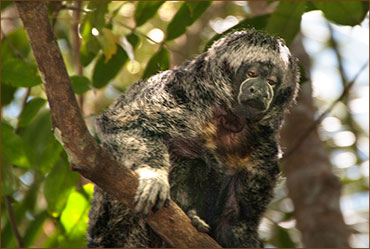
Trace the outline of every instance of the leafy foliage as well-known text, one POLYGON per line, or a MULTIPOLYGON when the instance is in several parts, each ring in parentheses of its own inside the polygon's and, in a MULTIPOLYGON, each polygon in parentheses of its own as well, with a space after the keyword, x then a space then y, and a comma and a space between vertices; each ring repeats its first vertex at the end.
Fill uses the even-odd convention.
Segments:
MULTIPOLYGON (((238 23, 232 27, 227 28, 223 33, 242 28, 253 28, 266 31, 284 38, 289 45, 298 33, 302 16, 306 11, 321 10, 329 21, 343 25, 357 25, 364 19, 368 10, 368 4, 360 1, 330 2, 315 1, 311 2, 301 1, 295 2, 287 1, 275 2, 277 8, 272 13, 253 17, 245 8, 230 2, 214 2, 210 1, 190 2, 144 1, 118 3, 106 1, 81 2, 82 8, 79 33, 81 40, 79 51, 80 65, 75 65, 75 55, 72 24, 74 18, 68 8, 55 12, 56 8, 51 9, 50 18, 57 17, 54 29, 64 57, 74 91, 82 100, 84 116, 89 123, 89 116, 99 112, 113 101, 108 96, 115 96, 117 92, 124 91, 131 83, 172 67, 182 55, 181 61, 206 48, 222 35, 211 32, 208 26, 209 21, 221 15, 238 17, 238 23), (163 37, 150 37, 154 42, 149 40, 150 33, 155 27, 163 33, 163 37), (189 40, 183 43, 184 33, 198 40, 195 45, 189 40), (225 4, 221 11, 217 9, 219 4, 225 4), (78 72, 81 65, 82 75, 71 72, 78 72)), ((49 110, 46 100, 41 78, 37 69, 26 34, 21 25, 11 23, 10 29, 5 30, 1 43, 1 100, 3 115, 1 125, 1 209, 1 247, 17 247, 18 243, 12 231, 11 224, 5 203, 10 197, 16 225, 20 232, 24 247, 85 247, 85 232, 87 225, 87 215, 92 194, 93 185, 81 180, 77 173, 70 171, 67 157, 62 147, 53 136, 49 110)), ((268 243, 278 247, 293 247, 298 246, 291 236, 292 230, 276 225, 268 243)), ((2 12, 3 16, 14 10, 14 2, 2 2, 2 12)), ((284 222, 291 219, 291 213, 285 212, 284 222)), ((71 2, 63 1, 58 4, 70 6, 71 2)), ((277 205, 284 200, 277 200, 273 205, 277 205)), ((361 185, 361 189, 368 189, 369 186, 361 185)), ((352 180, 344 184, 353 184, 352 180)))
POLYGON ((369 10, 369 4, 364 5, 361 1, 337 1, 335 5, 328 2, 320 1, 314 1, 313 3, 319 10, 323 11, 324 14, 329 20, 341 25, 348 25, 352 26, 356 25, 362 21, 366 15, 369 10))
POLYGON ((168 51, 164 48, 162 48, 152 56, 147 65, 146 69, 144 73, 143 78, 147 78, 152 75, 156 74, 157 72, 167 70, 169 67, 169 55, 168 51))
POLYGON ((158 9, 164 2, 162 1, 140 1, 137 5, 135 12, 134 17, 136 23, 136 27, 138 27, 142 25, 155 15, 158 9))
POLYGON ((272 14, 266 27, 266 31, 272 34, 277 35, 284 39, 288 46, 292 42, 297 33, 299 32, 301 17, 305 10, 306 3, 302 1, 290 2, 286 2, 282 1, 278 6, 275 12, 272 14))
POLYGON ((178 37, 186 32, 186 28, 194 23, 210 5, 210 1, 203 1, 199 2, 184 2, 181 6, 172 20, 168 25, 167 28, 167 34, 166 38, 168 41, 174 39, 178 37))

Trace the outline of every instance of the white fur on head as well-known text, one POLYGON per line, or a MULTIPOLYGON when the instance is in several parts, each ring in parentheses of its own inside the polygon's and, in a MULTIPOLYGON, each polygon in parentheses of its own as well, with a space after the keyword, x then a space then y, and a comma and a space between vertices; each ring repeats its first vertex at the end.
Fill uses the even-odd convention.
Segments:
POLYGON ((288 67, 289 63, 289 59, 291 56, 290 50, 288 48, 280 39, 279 41, 279 45, 280 55, 282 59, 282 60, 285 64, 286 67, 288 67))
POLYGON ((282 65, 285 71, 289 65, 290 52, 288 48, 284 43, 282 39, 275 38, 257 30, 252 29, 250 30, 237 31, 227 35, 215 42, 209 50, 209 57, 222 61, 225 59, 229 62, 230 66, 236 69, 246 62, 256 61, 265 62, 271 62, 275 65, 282 65))

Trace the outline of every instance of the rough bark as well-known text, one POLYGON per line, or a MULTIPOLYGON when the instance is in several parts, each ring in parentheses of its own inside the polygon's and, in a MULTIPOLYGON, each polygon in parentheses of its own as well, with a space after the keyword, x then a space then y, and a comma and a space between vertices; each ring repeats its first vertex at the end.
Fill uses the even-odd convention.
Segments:
MULTIPOLYGON (((64 62, 51 27, 48 17, 47 7, 44 2, 15 2, 25 29, 44 82, 49 104, 54 133, 66 151, 72 168, 96 184, 129 207, 133 208, 133 200, 138 184, 136 175, 120 163, 114 160, 111 155, 100 146, 89 133, 83 120, 73 92, 64 62)), ((191 224, 190 220, 175 203, 171 202, 170 206, 151 214, 146 221, 167 243, 174 247, 220 247, 215 241, 206 234, 198 232, 191 224)))
MULTIPOLYGON (((287 186, 290 197, 294 204, 295 216, 297 223, 297 228, 301 231, 303 243, 305 247, 316 247, 349 248, 348 240, 350 233, 344 221, 339 205, 341 185, 337 177, 333 174, 328 156, 324 146, 319 137, 317 129, 314 129, 303 141, 299 147, 295 148, 302 136, 315 120, 315 110, 310 82, 306 82, 302 85, 296 105, 292 110, 289 115, 287 115, 284 127, 281 133, 281 142, 287 157, 283 158, 283 170, 287 178, 287 186)), ((303 65, 306 73, 310 73, 309 66, 309 58, 304 49, 300 39, 296 39, 295 43, 291 47, 293 53, 299 57, 301 65, 303 65)))

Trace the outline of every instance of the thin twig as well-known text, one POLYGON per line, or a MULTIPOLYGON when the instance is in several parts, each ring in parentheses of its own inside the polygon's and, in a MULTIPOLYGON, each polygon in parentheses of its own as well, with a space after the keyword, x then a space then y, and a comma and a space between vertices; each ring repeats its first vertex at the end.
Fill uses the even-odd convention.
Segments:
POLYGON ((123 23, 119 21, 115 20, 113 21, 120 25, 121 25, 129 30, 134 33, 144 37, 145 38, 150 41, 156 44, 163 46, 170 51, 182 55, 180 56, 186 57, 186 55, 179 51, 171 48, 165 43, 163 42, 157 42, 155 41, 151 38, 142 32, 123 23))
MULTIPOLYGON (((20 110, 22 112, 20 112, 21 114, 24 109, 31 92, 31 88, 27 88, 26 92, 23 98, 22 103, 20 110)), ((16 126, 18 127, 16 127, 14 132, 17 134, 19 131, 19 127, 20 129, 19 125, 16 126)), ((18 122, 19 124, 19 116, 18 118, 18 122)))
MULTIPOLYGON (((20 234, 18 230, 14 214, 12 204, 11 206, 12 200, 11 198, 8 194, 5 198, 7 212, 12 230, 14 234, 19 248, 23 248, 23 242, 20 234)), ((30 95, 31 88, 27 88, 27 90, 24 96, 22 101, 21 112, 23 111, 27 102, 27 100, 30 95)), ((19 128, 21 128, 17 125, 14 132, 17 133, 19 132, 19 128)))
MULTIPOLYGON (((64 6, 63 9, 73 10, 75 11, 87 13, 92 12, 92 10, 88 9, 84 9, 79 6, 75 7, 77 6, 64 6)), ((79 2, 81 1, 76 1, 79 2)))
POLYGON ((16 221, 12 205, 11 206, 12 201, 11 197, 8 195, 6 196, 5 197, 6 207, 9 218, 9 221, 14 234, 19 248, 23 248, 23 242, 20 234, 17 228, 16 221))
POLYGON ((113 21, 120 25, 124 27, 132 32, 140 35, 144 37, 152 42, 156 44, 160 44, 160 43, 155 41, 151 38, 142 32, 138 30, 135 28, 129 26, 119 21, 115 20, 113 21))
MULTIPOLYGON (((75 6, 73 6, 75 10, 73 13, 72 29, 73 41, 73 57, 74 65, 76 69, 75 71, 77 75, 83 75, 83 68, 80 62, 80 50, 81 42, 79 34, 79 26, 81 15, 82 5, 81 1, 75 1, 75 6)), ((82 115, 84 115, 83 113, 84 107, 83 109, 84 98, 83 94, 79 94, 81 95, 78 95, 78 101, 82 115)))
POLYGON ((296 151, 301 145, 308 136, 321 122, 326 116, 327 114, 331 112, 336 105, 337 104, 347 95, 359 76, 363 71, 365 69, 369 62, 367 61, 360 69, 351 82, 349 82, 343 90, 341 95, 320 115, 311 125, 301 136, 298 140, 298 141, 292 149, 286 153, 282 159, 282 161, 284 161, 296 151))

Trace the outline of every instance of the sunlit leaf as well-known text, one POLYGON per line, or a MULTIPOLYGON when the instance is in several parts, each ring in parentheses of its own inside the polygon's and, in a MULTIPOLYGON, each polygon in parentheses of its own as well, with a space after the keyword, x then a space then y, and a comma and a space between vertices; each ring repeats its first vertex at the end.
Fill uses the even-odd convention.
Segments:
POLYGON ((6 157, 11 163, 17 166, 24 167, 30 167, 31 165, 26 153, 27 147, 23 140, 20 137, 20 136, 14 133, 14 129, 9 125, 2 121, 1 126, 1 142, 2 156, 6 157))
POLYGON ((105 56, 105 63, 111 59, 112 55, 114 55, 117 51, 117 37, 113 34, 112 30, 105 28, 102 29, 103 33, 103 36, 99 36, 103 39, 98 39, 100 42, 102 46, 103 53, 105 56))
POLYGON ((165 48, 161 48, 159 51, 152 56, 147 65, 144 73, 143 78, 147 78, 159 72, 159 71, 163 71, 168 69, 170 64, 169 54, 167 50, 165 48))
POLYGON ((39 111, 46 103, 47 102, 45 99, 39 98, 34 98, 27 102, 19 117, 19 119, 18 126, 21 127, 26 126, 32 121, 35 116, 39 111))
POLYGON ((192 25, 204 12, 210 5, 212 3, 209 1, 195 1, 193 2, 184 2, 173 18, 170 22, 167 27, 166 36, 166 40, 171 40, 176 38, 180 36, 186 32, 186 27, 192 25))
POLYGON ((280 1, 278 7, 271 16, 266 27, 266 31, 272 35, 276 35, 284 39, 287 45, 291 43, 299 31, 302 14, 305 12, 306 6, 306 1, 280 1))
POLYGON ((136 7, 134 15, 134 19, 136 24, 136 27, 138 27, 142 25, 155 15, 158 9, 164 2, 165 1, 138 1, 136 7))
POLYGON ((50 214, 55 217, 58 217, 63 210, 66 204, 68 197, 71 192, 73 187, 77 184, 78 178, 78 173, 74 172, 69 169, 69 163, 65 160, 59 160, 52 170, 48 175, 45 181, 44 190, 44 194, 48 205, 47 209, 50 214))
POLYGON ((64 228, 66 235, 66 239, 61 246, 66 247, 64 246, 75 247, 80 247, 84 245, 82 242, 86 239, 86 231, 88 223, 88 214, 90 203, 82 194, 74 190, 70 195, 68 199, 67 204, 61 216, 60 221, 64 228))
POLYGON ((361 1, 337 1, 333 2, 327 1, 329 2, 323 1, 313 1, 312 3, 319 9, 323 12, 326 18, 335 23, 342 25, 348 25, 352 26, 360 24, 367 14, 369 5, 368 4, 366 9, 361 1))
POLYGON ((15 87, 30 87, 35 86, 42 83, 41 79, 37 72, 37 68, 36 65, 28 63, 24 61, 17 59, 9 59, 2 64, 1 69, 1 82, 8 84, 15 87))
POLYGON ((71 76, 70 78, 73 89, 76 94, 82 94, 86 92, 91 89, 91 84, 90 80, 86 77, 82 75, 73 75, 75 76, 71 76))

